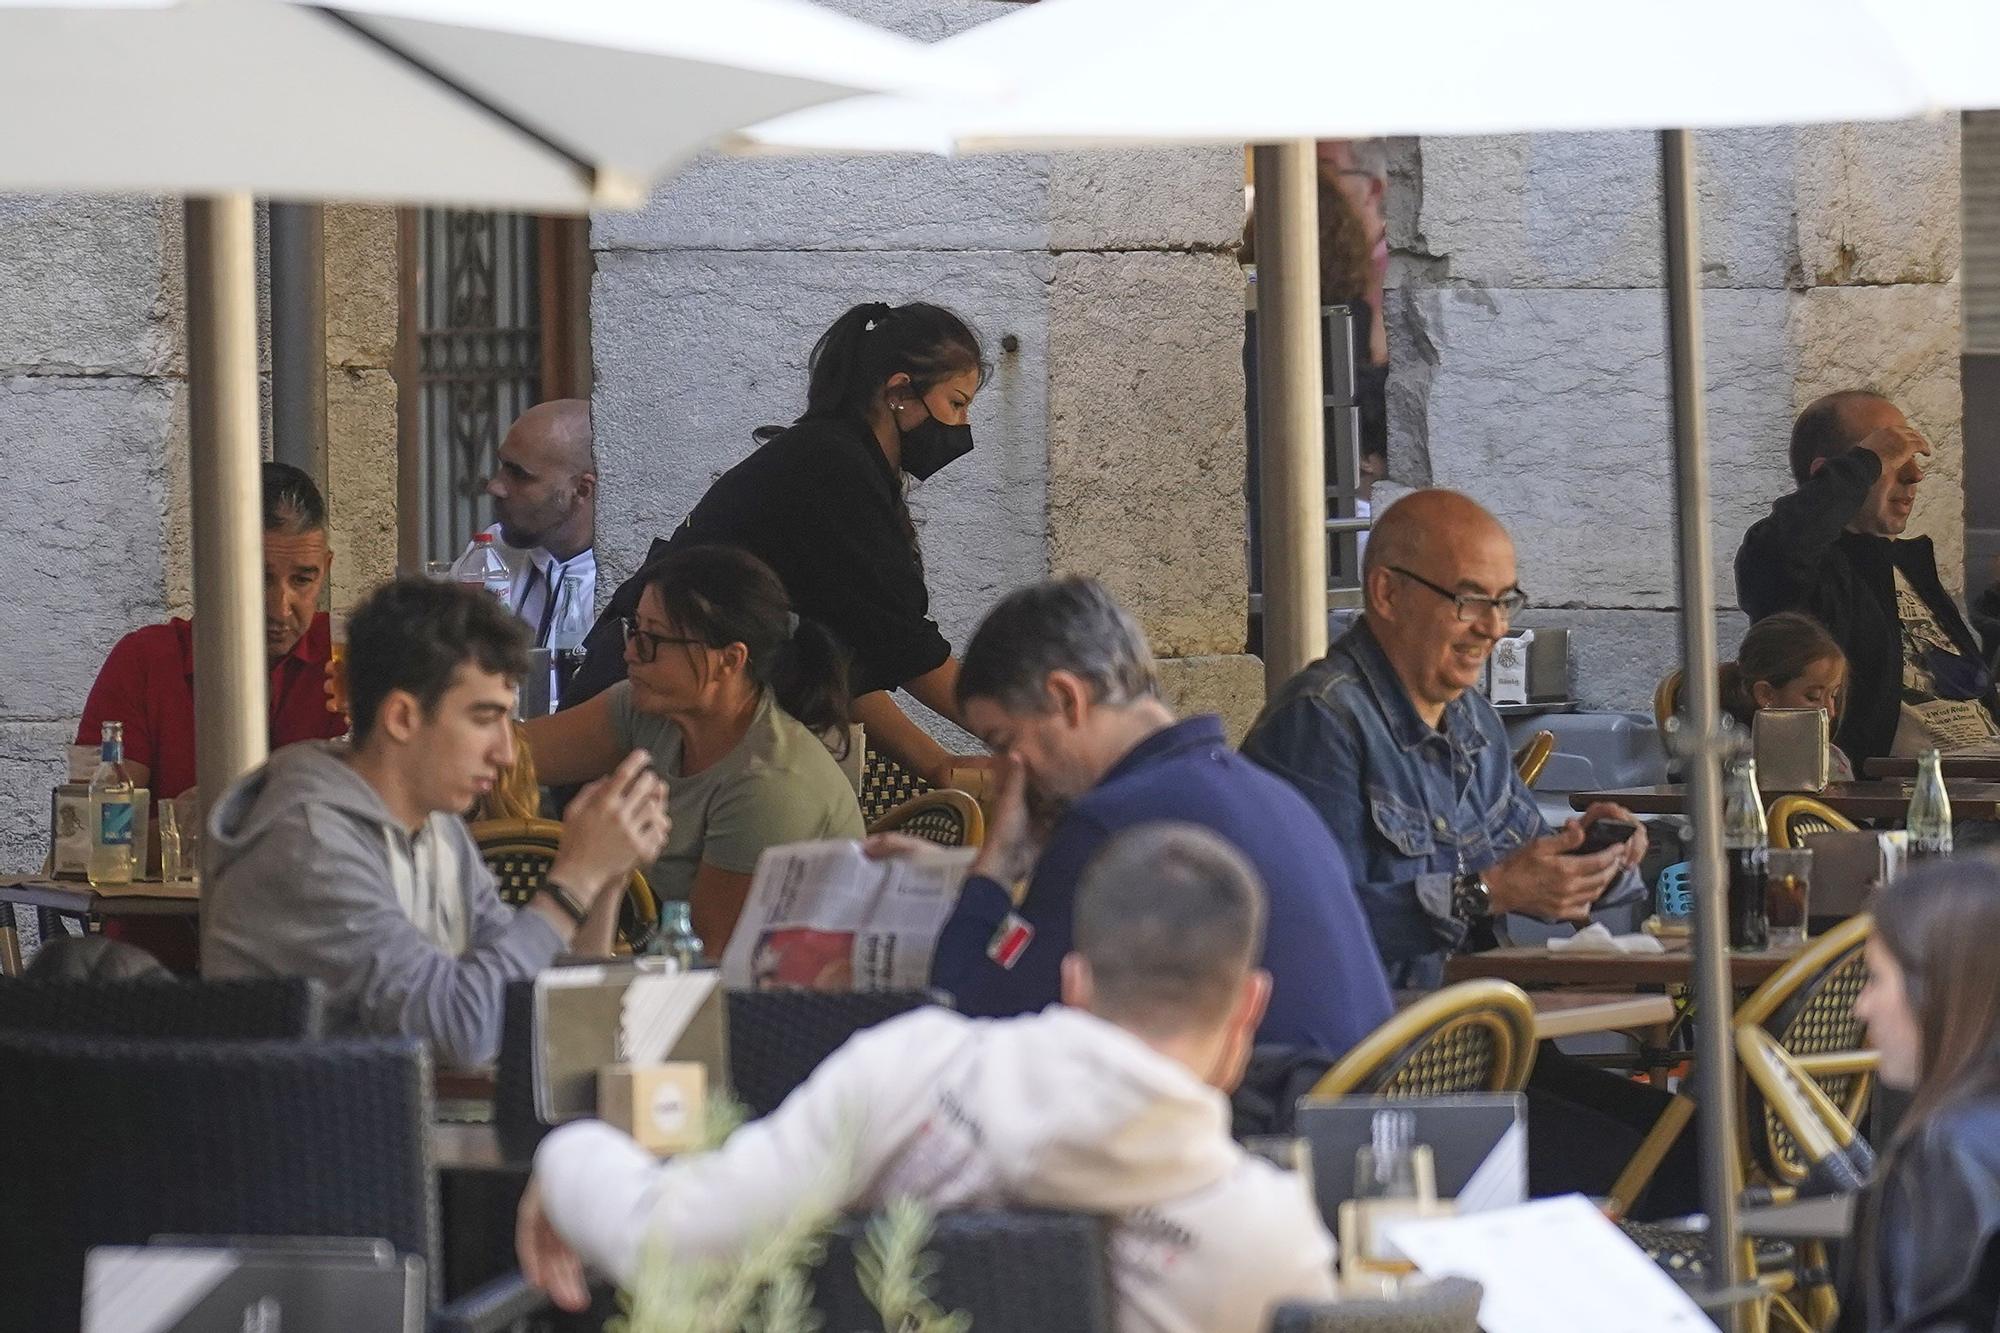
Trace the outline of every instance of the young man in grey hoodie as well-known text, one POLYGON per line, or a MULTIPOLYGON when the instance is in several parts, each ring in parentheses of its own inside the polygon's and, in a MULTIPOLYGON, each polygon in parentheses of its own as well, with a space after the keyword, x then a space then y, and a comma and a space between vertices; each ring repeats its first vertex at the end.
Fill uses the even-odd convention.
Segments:
POLYGON ((593 1121, 561 1128, 541 1145, 516 1238, 524 1274, 569 1309, 583 1306, 585 1262, 631 1287, 651 1239, 674 1261, 732 1258, 798 1209, 872 1207, 908 1195, 941 1209, 1015 1205, 1106 1213, 1113 1221, 1109 1258, 1121 1333, 1261 1333, 1278 1302, 1331 1299, 1333 1246, 1302 1179, 1249 1156, 1230 1139, 1227 1090, 1239 1080, 1270 991, 1270 977, 1254 967, 1263 934, 1263 891, 1241 854, 1201 827, 1153 822, 1116 834, 1083 873, 1075 905, 1075 948, 1062 965, 1063 1005, 1013 1019, 979 1020, 931 1007, 858 1034, 772 1114, 737 1131, 719 1150, 658 1163, 624 1134, 593 1121))
POLYGON ((569 808, 559 849, 543 889, 520 911, 504 906, 461 816, 514 760, 514 698, 528 666, 525 630, 496 599, 476 589, 406 577, 377 589, 350 619, 346 665, 353 742, 308 742, 286 747, 223 794, 210 820, 213 866, 205 894, 202 953, 205 977, 309 975, 327 985, 336 1030, 425 1038, 443 1065, 490 1063, 497 1051, 504 986, 537 973, 564 951, 608 954, 619 900, 635 866, 653 861, 668 832, 664 785, 637 750, 610 776, 586 787, 569 808))

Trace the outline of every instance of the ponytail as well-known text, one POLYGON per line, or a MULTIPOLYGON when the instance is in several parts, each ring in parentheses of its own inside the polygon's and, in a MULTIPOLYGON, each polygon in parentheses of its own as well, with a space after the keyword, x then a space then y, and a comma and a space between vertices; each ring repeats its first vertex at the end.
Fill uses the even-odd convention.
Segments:
MULTIPOLYGON (((909 375, 914 393, 921 395, 949 377, 976 370, 982 383, 989 372, 977 337, 959 316, 942 307, 918 301, 897 307, 873 301, 849 308, 819 337, 808 359, 809 379, 806 410, 797 421, 845 418, 864 422, 871 404, 889 379, 898 373, 909 375)), ((766 426, 753 433, 761 443, 776 437, 785 428, 766 426)))
POLYGON ((848 654, 832 633, 817 621, 799 618, 791 634, 772 657, 767 683, 778 705, 809 730, 829 740, 839 758, 848 757, 850 710, 848 654))
POLYGON ((1737 662, 1724 662, 1719 669, 1719 699, 1721 711, 1746 729, 1752 727, 1757 708, 1750 684, 1737 662))

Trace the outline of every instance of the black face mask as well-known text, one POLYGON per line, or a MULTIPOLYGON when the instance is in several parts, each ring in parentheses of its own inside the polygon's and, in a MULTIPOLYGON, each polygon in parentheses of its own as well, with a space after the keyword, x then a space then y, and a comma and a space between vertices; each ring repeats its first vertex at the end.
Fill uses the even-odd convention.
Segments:
POLYGON ((946 466, 971 452, 974 446, 970 425, 947 425, 932 417, 903 434, 901 438, 901 467, 904 472, 919 480, 927 479, 946 466))

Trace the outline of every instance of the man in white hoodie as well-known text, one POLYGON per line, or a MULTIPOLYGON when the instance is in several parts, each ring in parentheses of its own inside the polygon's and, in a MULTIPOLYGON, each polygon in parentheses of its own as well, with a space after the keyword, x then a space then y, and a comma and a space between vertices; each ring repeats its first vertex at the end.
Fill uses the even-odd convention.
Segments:
POLYGON ((854 1037, 772 1115, 742 1128, 715 1152, 658 1163, 623 1134, 594 1121, 561 1128, 541 1145, 516 1236, 523 1273, 569 1310, 585 1305, 585 1264, 630 1286, 650 1236, 676 1259, 728 1258, 801 1207, 872 1208, 904 1195, 941 1209, 1027 1205, 1106 1214, 1112 1219, 1111 1270, 1122 1333, 1261 1333, 1275 1304, 1333 1296, 1333 1246, 1302 1179, 1246 1155, 1230 1138, 1226 1091, 1240 1077, 1270 989, 1269 975, 1254 969, 1263 930, 1262 890, 1242 855, 1199 827, 1158 823, 1131 828, 1108 843, 1083 876, 1075 906, 1075 948, 1062 965, 1063 1006, 1008 1020, 974 1020, 934 1007, 903 1016, 854 1037))

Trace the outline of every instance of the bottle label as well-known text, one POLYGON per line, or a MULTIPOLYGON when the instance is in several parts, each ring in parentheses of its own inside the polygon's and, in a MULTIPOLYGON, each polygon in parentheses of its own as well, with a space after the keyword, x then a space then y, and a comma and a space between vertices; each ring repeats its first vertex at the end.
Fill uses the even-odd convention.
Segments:
POLYGON ((133 840, 134 810, 131 802, 107 802, 100 805, 99 841, 102 846, 130 846, 133 840))

